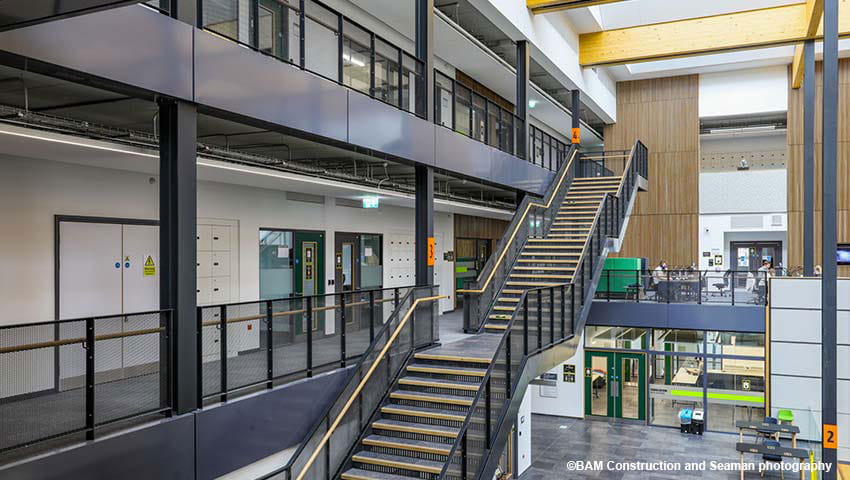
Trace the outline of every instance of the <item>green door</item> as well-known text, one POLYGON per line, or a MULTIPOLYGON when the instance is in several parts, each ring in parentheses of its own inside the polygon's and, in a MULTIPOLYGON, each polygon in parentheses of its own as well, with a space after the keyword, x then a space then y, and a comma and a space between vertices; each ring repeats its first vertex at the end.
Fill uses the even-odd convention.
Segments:
POLYGON ((624 353, 585 351, 585 415, 640 420, 645 420, 646 371, 645 355, 641 353, 624 353))
MULTIPOLYGON (((294 270, 295 296, 312 296, 324 294, 324 258, 325 254, 324 233, 296 231, 294 235, 294 252, 295 260, 294 270)), ((312 329, 315 331, 324 331, 324 314, 313 314, 312 329)), ((296 333, 305 333, 306 318, 302 322, 296 322, 296 333)), ((319 299, 313 303, 314 308, 323 306, 323 299, 319 299)))

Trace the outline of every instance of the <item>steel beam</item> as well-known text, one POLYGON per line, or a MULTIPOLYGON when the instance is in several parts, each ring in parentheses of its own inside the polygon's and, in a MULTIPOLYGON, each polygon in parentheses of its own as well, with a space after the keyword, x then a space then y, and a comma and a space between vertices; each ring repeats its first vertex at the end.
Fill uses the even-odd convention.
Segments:
POLYGON ((434 238, 434 168, 423 166, 417 166, 415 176, 415 272, 416 285, 433 285, 433 263, 429 264, 429 246, 434 238))
POLYGON ((434 83, 433 79, 434 63, 434 0, 416 0, 415 7, 415 42, 416 56, 424 65, 423 79, 425 83, 425 95, 420 97, 417 101, 424 101, 427 114, 427 119, 433 122, 434 118, 434 83))
POLYGON ((195 105, 175 100, 162 99, 159 103, 160 135, 160 301, 162 309, 172 309, 170 344, 171 350, 172 409, 179 414, 188 412, 198 408, 198 390, 200 386, 196 364, 199 354, 197 341, 198 327, 196 312, 196 282, 197 178, 196 165, 197 109, 195 105))
MULTIPOLYGON (((836 259, 837 239, 836 219, 837 199, 837 148, 839 95, 838 90, 839 77, 838 68, 838 0, 824 0, 823 26, 823 113, 822 176, 822 330, 822 425, 837 425, 837 263, 836 259)), ((837 476, 837 448, 828 448, 824 443, 823 454, 823 461, 834 466, 829 472, 824 472, 824 480, 835 480, 837 476)))
POLYGON ((815 172, 815 148, 814 144, 816 107, 815 102, 816 79, 815 68, 814 41, 806 41, 804 47, 804 106, 803 113, 804 119, 803 192, 804 198, 803 221, 803 264, 805 276, 814 276, 814 206, 815 172))
POLYGON ((517 130, 519 134, 515 140, 517 156, 523 159, 529 159, 528 150, 529 123, 528 108, 528 99, 530 64, 530 56, 527 40, 516 41, 516 52, 517 56, 516 67, 516 114, 523 123, 523 127, 517 130))

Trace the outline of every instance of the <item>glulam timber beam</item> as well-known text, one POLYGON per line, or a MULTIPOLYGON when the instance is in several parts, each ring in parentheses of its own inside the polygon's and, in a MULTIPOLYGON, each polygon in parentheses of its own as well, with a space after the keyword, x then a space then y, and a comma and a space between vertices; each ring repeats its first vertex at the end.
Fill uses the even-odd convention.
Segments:
MULTIPOLYGON (((617 65, 743 50, 796 44, 806 40, 823 38, 820 28, 813 34, 809 34, 809 22, 806 17, 807 3, 753 10, 590 33, 580 35, 580 64, 585 67, 607 65, 617 65)), ((850 0, 839 0, 839 36, 844 37, 850 36, 850 0)))
MULTIPOLYGON (((808 35, 816 35, 822 22, 823 12, 823 0, 807 0, 806 5, 806 11, 807 31, 808 35)), ((804 77, 804 44, 800 43, 795 45, 794 58, 792 64, 792 88, 797 89, 801 87, 804 77)))
POLYGON ((621 2, 626 0, 527 0, 527 6, 534 13, 545 13, 580 8, 611 3, 621 2))

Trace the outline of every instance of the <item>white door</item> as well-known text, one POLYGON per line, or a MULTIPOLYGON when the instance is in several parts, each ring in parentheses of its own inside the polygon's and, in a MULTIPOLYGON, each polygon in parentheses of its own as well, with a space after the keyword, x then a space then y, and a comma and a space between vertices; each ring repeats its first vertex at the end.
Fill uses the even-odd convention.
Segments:
MULTIPOLYGON (((155 225, 125 225, 123 227, 123 267, 122 271, 123 285, 122 300, 124 313, 151 311, 159 309, 159 285, 161 274, 161 268, 159 256, 159 227, 155 225)), ((159 356, 159 334, 151 334, 123 338, 123 364, 125 376, 134 376, 155 371, 158 366, 159 356)), ((159 314, 124 317, 123 332, 129 332, 156 328, 160 326, 159 314)))
MULTIPOLYGON (((59 318, 64 319, 114 314, 122 312, 122 226, 117 224, 110 224, 62 221, 59 226, 59 318)), ((70 388, 78 385, 85 373, 85 362, 84 351, 81 345, 60 349, 60 388, 70 388)), ((118 371, 121 367, 121 339, 98 342, 99 353, 96 357, 96 372, 118 371)), ((117 318, 96 321, 95 331, 96 335, 122 332, 122 318, 117 318)), ((85 324, 80 321, 60 326, 60 339, 85 337, 85 324)))

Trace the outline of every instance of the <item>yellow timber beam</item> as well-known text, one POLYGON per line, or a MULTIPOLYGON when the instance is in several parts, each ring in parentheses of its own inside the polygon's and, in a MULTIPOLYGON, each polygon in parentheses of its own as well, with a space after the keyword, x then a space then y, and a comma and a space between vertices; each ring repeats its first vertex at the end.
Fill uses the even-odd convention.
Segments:
MULTIPOLYGON (((787 45, 822 37, 822 33, 818 31, 815 35, 809 35, 806 13, 807 3, 795 4, 733 13, 590 33, 580 35, 580 56, 579 61, 582 66, 614 65, 667 59, 749 49, 787 45)), ((843 37, 850 36, 850 0, 839 0, 839 35, 843 37)))
POLYGON ((586 7, 604 4, 620 2, 625 0, 527 0, 527 7, 532 10, 533 13, 545 13, 586 7))
MULTIPOLYGON (((823 0, 807 0, 806 5, 807 34, 811 35, 816 35, 822 22, 823 10, 823 0)), ((792 66, 792 88, 799 89, 802 85, 804 74, 804 45, 800 43, 795 45, 795 51, 792 66)))

